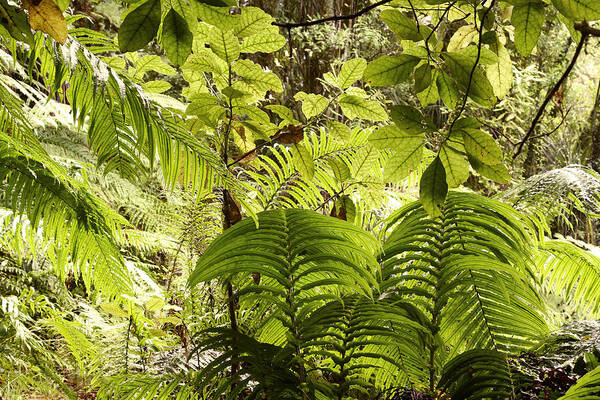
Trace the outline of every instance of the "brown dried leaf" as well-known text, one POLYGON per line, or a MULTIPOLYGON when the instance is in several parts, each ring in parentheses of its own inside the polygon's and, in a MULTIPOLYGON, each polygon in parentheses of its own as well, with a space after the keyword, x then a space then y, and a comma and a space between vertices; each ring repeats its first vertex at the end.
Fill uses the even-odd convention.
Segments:
POLYGON ((240 204, 233 198, 228 190, 225 190, 224 193, 223 213, 225 221, 224 222, 224 229, 227 229, 232 226, 241 221, 242 217, 240 209, 240 204))
POLYGON ((273 142, 277 142, 283 144, 294 144, 298 143, 303 140, 304 134, 304 130, 303 126, 299 125, 296 126, 292 125, 288 125, 280 130, 276 135, 272 138, 273 142))
POLYGON ((67 23, 58 5, 52 0, 23 0, 23 7, 28 10, 30 27, 35 30, 40 30, 46 33, 55 39, 59 43, 64 44, 66 41, 68 33, 67 28, 67 23))

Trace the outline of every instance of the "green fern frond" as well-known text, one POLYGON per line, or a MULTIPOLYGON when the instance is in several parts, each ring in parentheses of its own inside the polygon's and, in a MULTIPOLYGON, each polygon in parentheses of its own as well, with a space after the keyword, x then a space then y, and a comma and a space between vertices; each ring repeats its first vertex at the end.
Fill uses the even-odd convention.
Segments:
POLYGON ((595 400, 600 399, 600 367, 598 367, 583 376, 572 386, 568 390, 565 394, 557 400, 595 400))
POLYGON ((467 351, 450 360, 444 367, 441 378, 438 384, 438 388, 449 395, 453 400, 499 399, 510 398, 513 394, 512 381, 509 366, 505 355, 493 350, 476 349, 467 351))
POLYGON ((547 240, 542 245, 536 256, 535 265, 543 286, 550 291, 564 297, 569 303, 574 305, 584 312, 594 317, 599 315, 600 309, 600 294, 597 290, 600 284, 600 258, 592 252, 566 240, 547 240))
POLYGON ((380 285, 382 290, 400 298, 411 299, 425 311, 433 326, 438 326, 445 344, 450 346, 450 355, 476 348, 490 348, 513 355, 530 347, 537 336, 548 331, 543 315, 545 307, 533 285, 533 272, 531 268, 531 243, 535 243, 535 225, 527 218, 504 204, 472 194, 451 192, 445 202, 442 217, 431 219, 418 202, 408 205, 391 217, 389 226, 394 226, 380 256, 382 277, 380 285))
POLYGON ((50 244, 47 254, 60 275, 64 277, 71 267, 77 276, 81 275, 88 289, 95 288, 104 292, 109 296, 125 293, 131 293, 131 281, 122 257, 114 243, 114 235, 123 221, 118 215, 97 198, 81 183, 69 177, 61 166, 56 163, 43 152, 35 152, 35 148, 26 146, 5 135, 0 134, 0 181, 5 182, 1 195, 4 204, 19 214, 25 214, 33 227, 39 227, 50 244))

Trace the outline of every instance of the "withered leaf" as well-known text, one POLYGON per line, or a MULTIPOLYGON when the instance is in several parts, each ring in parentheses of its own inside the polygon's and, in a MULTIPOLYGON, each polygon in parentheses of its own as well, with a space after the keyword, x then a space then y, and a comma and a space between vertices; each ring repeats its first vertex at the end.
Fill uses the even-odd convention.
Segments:
POLYGON ((273 142, 277 142, 283 144, 294 144, 298 143, 303 140, 304 134, 304 130, 303 126, 299 125, 295 126, 296 125, 288 125, 280 130, 272 139, 273 142))
POLYGON ((54 38, 59 43, 64 44, 66 41, 68 33, 67 28, 67 23, 58 5, 52 0, 23 0, 23 5, 29 14, 29 23, 32 29, 36 30, 40 30, 54 38))

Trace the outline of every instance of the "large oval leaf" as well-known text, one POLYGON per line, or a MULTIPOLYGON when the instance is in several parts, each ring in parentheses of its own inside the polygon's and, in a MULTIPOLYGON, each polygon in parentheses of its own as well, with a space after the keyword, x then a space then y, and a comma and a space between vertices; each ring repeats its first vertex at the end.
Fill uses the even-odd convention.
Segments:
POLYGON ((155 36, 158 30, 161 20, 161 4, 160 0, 148 0, 130 12, 125 18, 119 30, 118 37, 119 47, 122 52, 136 51, 147 45, 155 36))

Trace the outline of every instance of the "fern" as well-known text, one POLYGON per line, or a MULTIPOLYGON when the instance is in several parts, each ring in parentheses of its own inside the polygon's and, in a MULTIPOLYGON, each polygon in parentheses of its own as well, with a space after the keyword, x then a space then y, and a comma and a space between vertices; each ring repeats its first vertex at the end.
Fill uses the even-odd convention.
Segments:
POLYGON ((538 336, 547 331, 544 315, 544 306, 533 285, 532 263, 529 254, 535 228, 529 220, 505 205, 476 195, 452 192, 445 202, 442 217, 435 219, 430 218, 418 202, 404 207, 391 217, 389 226, 394 227, 379 257, 381 264, 381 289, 392 296, 412 301, 425 311, 433 334, 439 333, 449 352, 445 351, 441 344, 432 343, 428 345, 430 385, 434 384, 446 357, 451 357, 470 349, 490 349, 510 354, 516 354, 530 347, 538 336))
MULTIPOLYGON (((597 290, 600 280, 600 260, 595 254, 567 240, 547 240, 543 244, 536 256, 536 269, 544 288, 551 292, 564 297, 569 302, 584 312, 594 317, 598 316, 600 309, 600 295, 597 290)), ((585 246, 581 242, 580 246, 585 246)))
POLYGON ((85 185, 70 178, 61 166, 56 163, 42 151, 34 152, 31 146, 26 146, 0 133, 0 181, 6 182, 1 193, 4 204, 13 209, 17 213, 26 215, 32 226, 41 228, 46 240, 52 241, 48 254, 59 274, 64 277, 72 266, 77 277, 80 273, 89 290, 93 286, 111 296, 131 292, 131 281, 122 258, 114 242, 114 233, 123 222, 121 218, 88 191, 85 185), (72 265, 66 261, 69 253, 74 261, 72 265))
POLYGON ((579 400, 586 399, 584 400, 600 399, 600 367, 598 367, 583 376, 566 392, 564 396, 560 397, 559 400, 579 400))

